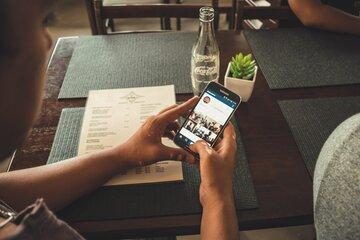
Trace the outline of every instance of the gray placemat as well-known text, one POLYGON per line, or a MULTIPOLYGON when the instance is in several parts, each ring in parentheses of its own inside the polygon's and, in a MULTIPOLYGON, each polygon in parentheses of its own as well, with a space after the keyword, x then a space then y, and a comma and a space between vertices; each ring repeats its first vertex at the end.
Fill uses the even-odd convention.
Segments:
POLYGON ((246 30, 244 33, 249 43, 253 53, 271 89, 297 88, 304 87, 325 86, 360 83, 360 36, 333 33, 317 30, 301 28, 282 28, 271 30, 246 30))
POLYGON ((135 87, 154 86, 174 84, 176 93, 192 93, 190 70, 191 49, 196 40, 197 35, 193 32, 178 32, 176 33, 164 33, 124 34, 104 36, 98 36, 80 37, 74 51, 67 70, 59 95, 59 99, 66 98, 80 98, 87 97, 89 90, 135 87))
MULTIPOLYGON (((122 186, 102 187, 85 197, 76 201, 60 213, 65 219, 72 221, 93 220, 118 219, 187 214, 193 214, 200 213, 202 210, 199 200, 198 192, 200 181, 199 175, 197 167, 183 163, 184 182, 141 185, 122 186)), ((74 108, 72 109, 63 109, 59 122, 52 149, 47 164, 56 162, 76 156, 77 149, 81 128, 84 108, 74 108)), ((240 135, 236 126, 238 146, 237 165, 234 174, 234 189, 236 206, 238 210, 245 209, 252 209, 258 207, 258 203, 240 135)))
POLYGON ((360 97, 347 97, 345 98, 335 98, 315 99, 293 100, 279 101, 280 108, 288 123, 300 151, 309 173, 313 176, 314 171, 317 159, 323 145, 332 132, 339 124, 360 111, 360 97))

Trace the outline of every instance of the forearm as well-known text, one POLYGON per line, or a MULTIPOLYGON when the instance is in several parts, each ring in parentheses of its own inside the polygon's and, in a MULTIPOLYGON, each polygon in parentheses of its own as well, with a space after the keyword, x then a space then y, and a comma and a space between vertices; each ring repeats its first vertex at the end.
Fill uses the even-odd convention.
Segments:
POLYGON ((312 16, 313 20, 310 23, 312 27, 319 28, 331 31, 348 33, 360 35, 360 17, 349 14, 332 7, 325 5, 321 5, 316 13, 312 16))
POLYGON ((238 224, 234 202, 232 195, 230 198, 224 199, 217 201, 210 201, 203 205, 203 211, 201 223, 201 239, 228 240, 239 240, 238 224))
POLYGON ((328 5, 322 4, 317 1, 313 0, 287 0, 291 8, 300 20, 305 26, 327 30, 331 31, 348 33, 355 34, 360 34, 360 17, 352 15, 332 7, 328 5))
POLYGON ((100 186, 117 173, 130 167, 126 162, 115 158, 118 156, 127 157, 123 154, 115 154, 115 150, 106 150, 98 153, 74 158, 66 160, 53 164, 27 169, 5 173, 0 175, 0 199, 4 200, 18 210, 22 209, 33 202, 38 198, 44 198, 46 202, 52 209, 57 210, 62 208, 78 198, 90 192, 100 186))

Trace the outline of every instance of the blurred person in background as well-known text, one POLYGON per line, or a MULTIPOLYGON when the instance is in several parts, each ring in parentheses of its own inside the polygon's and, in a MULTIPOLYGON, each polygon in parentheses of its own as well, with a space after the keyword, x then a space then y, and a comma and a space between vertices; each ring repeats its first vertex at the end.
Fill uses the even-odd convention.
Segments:
POLYGON ((304 25, 308 27, 317 28, 337 32, 356 34, 360 35, 360 23, 359 10, 356 10, 356 4, 360 4, 354 0, 288 0, 288 4, 295 14, 304 25))

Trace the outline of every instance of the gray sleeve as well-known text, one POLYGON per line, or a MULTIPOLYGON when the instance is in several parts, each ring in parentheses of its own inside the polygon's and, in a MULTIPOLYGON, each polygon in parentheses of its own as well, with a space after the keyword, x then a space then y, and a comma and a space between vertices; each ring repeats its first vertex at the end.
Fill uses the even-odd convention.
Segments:
POLYGON ((345 121, 337 127, 327 140, 322 149, 318 158, 314 175, 314 218, 316 231, 318 240, 339 239, 346 239, 351 240, 360 239, 360 112, 345 121))

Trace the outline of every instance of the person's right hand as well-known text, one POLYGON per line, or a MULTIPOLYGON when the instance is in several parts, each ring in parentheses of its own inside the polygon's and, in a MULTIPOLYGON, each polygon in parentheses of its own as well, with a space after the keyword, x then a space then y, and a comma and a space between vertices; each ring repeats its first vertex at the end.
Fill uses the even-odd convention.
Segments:
POLYGON ((233 125, 230 122, 225 129, 223 139, 212 149, 205 141, 201 140, 190 146, 190 149, 194 152, 200 154, 200 159, 199 164, 200 168, 201 182, 199 191, 200 201, 203 206, 207 204, 215 204, 220 201, 233 201, 233 191, 232 187, 233 173, 235 165, 236 141, 236 136, 233 125))
POLYGON ((115 158, 120 160, 120 165, 124 166, 124 163, 129 168, 133 168, 152 164, 159 161, 168 160, 186 161, 190 163, 195 163, 195 159, 192 154, 181 148, 165 146, 162 142, 162 137, 172 138, 180 128, 180 126, 176 120, 182 116, 188 115, 190 110, 195 107, 200 98, 196 96, 179 105, 175 104, 164 109, 157 114, 148 118, 145 122, 126 142, 111 149, 114 152, 115 158))

